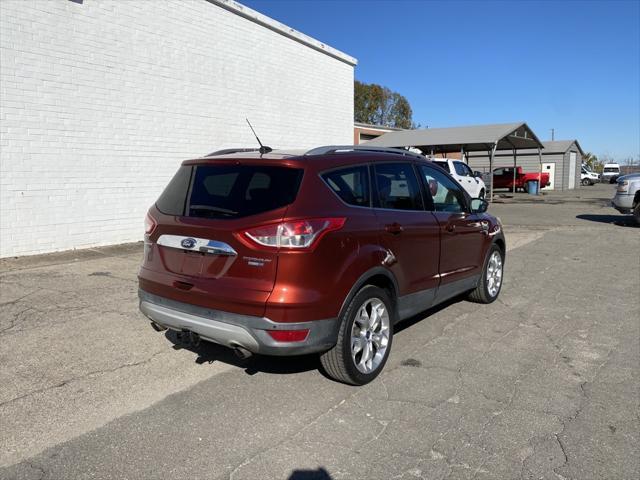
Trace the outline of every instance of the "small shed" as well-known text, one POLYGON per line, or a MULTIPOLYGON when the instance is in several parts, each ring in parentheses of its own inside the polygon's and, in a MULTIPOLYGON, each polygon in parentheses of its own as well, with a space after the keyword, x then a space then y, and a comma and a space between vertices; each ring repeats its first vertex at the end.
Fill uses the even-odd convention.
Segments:
MULTIPOLYGON (((542 172, 548 173, 550 178, 550 185, 543 190, 564 190, 573 189, 580 184, 580 171, 584 153, 578 141, 574 139, 542 142, 543 146, 542 153, 542 172)), ((516 164, 522 167, 525 172, 538 172, 540 168, 537 149, 520 149, 516 151, 516 164)), ((488 154, 481 152, 469 152, 468 161, 470 167, 475 170, 488 171, 490 158, 488 154)), ((509 167, 513 166, 514 161, 512 152, 496 151, 492 168, 509 167)))

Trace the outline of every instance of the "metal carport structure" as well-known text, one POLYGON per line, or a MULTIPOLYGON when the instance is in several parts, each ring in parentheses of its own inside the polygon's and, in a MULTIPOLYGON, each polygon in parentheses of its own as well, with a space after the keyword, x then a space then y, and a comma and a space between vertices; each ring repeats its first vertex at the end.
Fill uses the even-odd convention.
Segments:
POLYGON ((426 155, 432 155, 459 152, 468 161, 468 153, 480 151, 488 152, 490 159, 490 167, 491 181, 489 198, 493 200, 493 162, 496 150, 512 150, 514 161, 514 192, 515 184, 517 149, 537 149, 540 166, 542 162, 541 149, 545 147, 524 121, 515 123, 426 129, 390 132, 370 141, 363 143, 365 145, 391 147, 416 147, 426 155))

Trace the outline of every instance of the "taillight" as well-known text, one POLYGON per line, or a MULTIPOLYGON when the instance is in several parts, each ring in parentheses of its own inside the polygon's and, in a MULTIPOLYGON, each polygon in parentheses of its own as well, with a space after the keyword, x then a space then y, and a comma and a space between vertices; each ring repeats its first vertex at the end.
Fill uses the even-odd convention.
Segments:
POLYGON ((268 334, 275 340, 281 342, 297 342, 306 340, 308 335, 309 331, 308 329, 304 329, 300 330, 267 330, 268 334))
POLYGON ((627 181, 621 181, 623 182, 618 182, 617 192, 624 192, 628 191, 629 186, 629 182, 627 181))
POLYGON ((246 230, 240 233, 241 236, 249 240, 257 246, 276 249, 280 248, 297 250, 310 249, 328 232, 338 230, 343 227, 346 220, 345 218, 314 218, 266 225, 246 230))
POLYGON ((151 217, 149 213, 147 213, 144 222, 145 234, 150 235, 154 230, 157 224, 157 222, 151 217))

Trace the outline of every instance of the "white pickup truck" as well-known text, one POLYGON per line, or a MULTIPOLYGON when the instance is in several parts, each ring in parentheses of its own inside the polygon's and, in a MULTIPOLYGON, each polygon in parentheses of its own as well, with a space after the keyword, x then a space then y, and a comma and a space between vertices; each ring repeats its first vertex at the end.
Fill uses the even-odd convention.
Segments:
POLYGON ((635 220, 638 225, 640 225, 640 173, 636 173, 619 177, 617 181, 617 186, 615 195, 612 200, 612 206, 621 213, 626 214, 633 214, 635 220))
POLYGON ((480 198, 484 199, 486 194, 486 187, 482 177, 482 173, 472 171, 468 165, 461 161, 457 160, 437 158, 428 158, 434 163, 442 168, 452 176, 467 192, 471 198, 480 198))

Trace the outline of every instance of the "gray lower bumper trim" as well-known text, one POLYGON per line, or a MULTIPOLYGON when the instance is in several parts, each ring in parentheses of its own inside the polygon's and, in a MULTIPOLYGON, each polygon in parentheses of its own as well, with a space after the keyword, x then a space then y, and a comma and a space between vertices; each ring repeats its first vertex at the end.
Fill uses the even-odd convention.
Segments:
POLYGON ((161 326, 178 331, 186 330, 196 333, 203 339, 232 348, 240 346, 254 353, 270 355, 295 355, 324 351, 333 347, 337 340, 338 319, 326 319, 307 322, 289 323, 274 322, 267 318, 243 315, 209 309, 175 301, 139 290, 141 312, 150 319, 161 326), (302 342, 277 342, 266 332, 270 330, 283 330, 309 329, 308 338, 302 342))
POLYGON ((257 352, 260 348, 255 338, 251 336, 247 330, 241 327, 219 321, 211 320, 184 312, 180 312, 172 309, 143 300, 140 303, 140 310, 149 318, 158 324, 179 331, 184 330, 188 330, 198 334, 204 339, 230 347, 234 347, 241 346, 252 352, 257 352))

